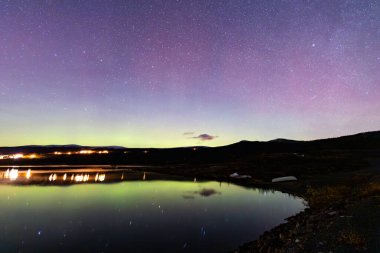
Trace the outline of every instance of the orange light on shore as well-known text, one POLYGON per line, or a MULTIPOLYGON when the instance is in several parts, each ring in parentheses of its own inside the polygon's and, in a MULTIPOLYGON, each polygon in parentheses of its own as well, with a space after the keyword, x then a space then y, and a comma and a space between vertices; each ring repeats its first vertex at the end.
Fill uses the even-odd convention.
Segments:
POLYGON ((78 152, 80 153, 78 154, 91 154, 95 152, 92 150, 82 150, 78 152))
POLYGON ((21 153, 17 153, 19 154, 13 154, 15 155, 11 156, 11 158, 16 159, 22 158, 25 156, 21 153))

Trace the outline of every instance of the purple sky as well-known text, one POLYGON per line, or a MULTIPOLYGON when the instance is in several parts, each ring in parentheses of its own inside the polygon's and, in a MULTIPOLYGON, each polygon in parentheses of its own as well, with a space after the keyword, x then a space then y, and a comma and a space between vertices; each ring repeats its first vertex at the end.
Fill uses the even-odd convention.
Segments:
POLYGON ((47 144, 121 145, 131 147, 160 147, 198 145, 221 145, 243 140, 267 140, 276 138, 309 139, 337 136, 380 129, 380 1, 184 1, 5 1, 0 2, 0 145, 47 144))

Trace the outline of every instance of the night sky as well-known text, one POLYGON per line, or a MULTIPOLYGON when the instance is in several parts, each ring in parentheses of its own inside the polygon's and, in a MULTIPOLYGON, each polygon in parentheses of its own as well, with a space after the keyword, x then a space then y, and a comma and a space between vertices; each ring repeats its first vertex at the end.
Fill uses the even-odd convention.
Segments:
POLYGON ((242 140, 267 140, 280 137, 304 140, 337 136, 380 129, 380 1, 262 1, 215 1, 97 1, 93 0, 85 1, 0 1, 0 146, 35 144, 121 145, 128 147, 164 147, 198 145, 223 145, 242 140))

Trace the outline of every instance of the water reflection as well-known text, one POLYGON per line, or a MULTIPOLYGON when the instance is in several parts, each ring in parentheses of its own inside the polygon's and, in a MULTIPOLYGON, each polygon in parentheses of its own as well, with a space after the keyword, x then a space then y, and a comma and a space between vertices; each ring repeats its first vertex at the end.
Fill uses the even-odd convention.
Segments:
POLYGON ((13 169, 9 170, 9 169, 5 172, 4 177, 6 179, 10 179, 8 180, 15 181, 17 179, 19 174, 17 169, 13 169))
MULTIPOLYGON (((1 195, 0 200, 1 212, 0 223, 4 229, 0 229, 0 252, 105 252, 228 252, 245 242, 255 239, 265 231, 282 222, 288 217, 305 208, 302 200, 279 192, 262 191, 240 187, 232 184, 215 182, 171 181, 148 181, 154 176, 145 172, 146 181, 141 181, 144 173, 140 173, 139 181, 132 181, 110 184, 95 183, 95 179, 107 181, 116 178, 120 181, 122 174, 126 178, 133 178, 132 172, 77 172, 72 171, 48 172, 41 173, 37 170, 31 170, 29 180, 45 178, 44 184, 29 187, 13 185, 25 179, 29 171, 12 168, 18 171, 18 178, 11 182, 10 178, 2 179, 12 183, 0 184, 1 195), (73 183, 72 187, 59 187, 60 182, 73 183), (52 185, 46 188, 45 184, 52 185)), ((9 168, 8 177, 12 174, 9 168)))
MULTIPOLYGON (((20 170, 16 167, 13 167, 6 170, 0 171, 0 183, 25 184, 38 184, 42 183, 47 184, 64 184, 87 183, 115 182, 129 180, 147 180, 147 173, 143 172, 134 172, 129 169, 109 169, 93 168, 71 169, 63 170, 58 168, 53 170, 35 169, 26 169, 20 170)), ((154 175, 152 179, 156 178, 154 175)))

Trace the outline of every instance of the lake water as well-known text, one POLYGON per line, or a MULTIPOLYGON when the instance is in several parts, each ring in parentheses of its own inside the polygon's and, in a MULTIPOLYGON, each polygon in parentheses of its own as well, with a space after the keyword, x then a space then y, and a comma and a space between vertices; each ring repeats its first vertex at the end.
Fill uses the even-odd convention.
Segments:
POLYGON ((284 221, 284 219, 304 209, 303 200, 283 193, 250 189, 227 183, 152 180, 154 181, 128 181, 109 183, 85 183, 62 185, 17 185, 10 183, 0 184, 0 252, 169 252, 228 252, 246 242, 256 239, 259 235, 284 221))

